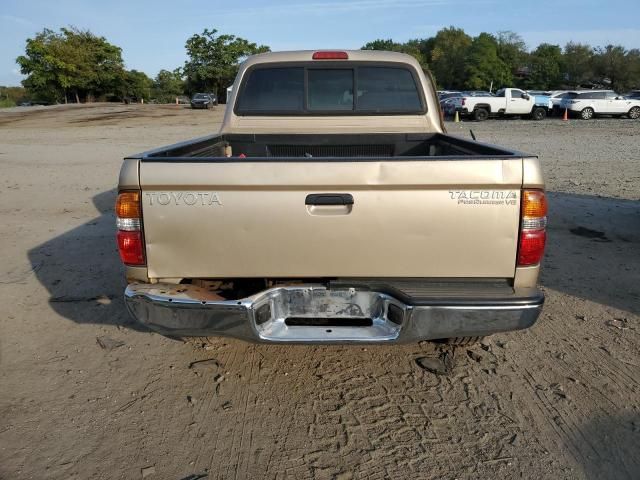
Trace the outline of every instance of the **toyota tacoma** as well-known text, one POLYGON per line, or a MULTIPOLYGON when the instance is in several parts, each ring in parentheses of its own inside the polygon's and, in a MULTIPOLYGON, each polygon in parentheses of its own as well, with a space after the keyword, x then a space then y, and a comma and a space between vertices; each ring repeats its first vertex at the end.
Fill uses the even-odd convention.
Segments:
POLYGON ((267 53, 249 57, 239 68, 220 130, 212 135, 130 156, 122 164, 116 205, 117 243, 127 279, 125 303, 135 319, 161 334, 176 337, 228 336, 256 342, 283 343, 402 343, 439 339, 461 344, 489 334, 531 327, 539 315, 545 298, 536 285, 544 248, 547 206, 539 161, 535 156, 446 134, 433 80, 412 57, 398 52, 359 51, 308 51, 267 53))

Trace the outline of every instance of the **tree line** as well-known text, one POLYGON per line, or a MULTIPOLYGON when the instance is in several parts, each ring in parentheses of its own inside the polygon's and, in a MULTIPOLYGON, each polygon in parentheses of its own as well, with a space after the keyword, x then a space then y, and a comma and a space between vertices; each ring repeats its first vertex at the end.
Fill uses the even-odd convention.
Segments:
POLYGON ((125 69, 121 49, 89 31, 71 28, 61 28, 59 32, 46 29, 26 41, 25 53, 16 59, 22 74, 27 76, 22 82, 29 97, 51 102, 90 102, 95 100, 120 101, 125 99, 154 100, 160 103, 173 102, 176 96, 198 92, 215 92, 223 98, 227 86, 233 82, 240 61, 253 54, 269 51, 267 46, 255 44, 233 35, 217 34, 217 30, 205 29, 202 33, 191 36, 185 43, 188 59, 183 66, 172 70, 162 70, 152 79, 142 71, 125 69))
POLYGON ((439 30, 435 36, 425 39, 417 39, 398 44, 392 40, 376 40, 365 45, 364 49, 398 51, 413 55, 424 67, 432 72, 440 88, 478 90, 487 90, 492 86, 496 88, 512 86, 530 90, 548 90, 570 88, 611 88, 622 92, 640 86, 640 48, 628 50, 619 45, 608 45, 604 47, 595 47, 581 43, 569 42, 564 47, 543 42, 530 52, 522 38, 516 33, 508 31, 493 34, 484 32, 472 38, 460 28, 450 27, 439 30))
MULTIPOLYGON (((256 44, 242 38, 207 29, 187 39, 185 45, 187 59, 183 66, 170 70, 162 70, 153 78, 140 71, 126 69, 122 56, 122 49, 87 30, 70 27, 56 31, 45 29, 26 41, 25 53, 15 60, 26 77, 22 82, 29 97, 54 102, 88 102, 96 100, 121 100, 131 98, 162 103, 174 101, 175 97, 200 91, 217 93, 224 100, 226 87, 232 84, 239 65, 248 55, 270 51, 268 46, 256 44)), ((434 75, 439 88, 486 90, 508 86, 544 90, 583 87, 605 87, 623 91, 640 86, 640 49, 628 50, 618 45, 595 47, 585 44, 570 42, 563 47, 545 42, 529 52, 523 39, 515 32, 481 33, 473 38, 458 27, 441 28, 433 37, 402 42, 380 39, 365 44, 361 49, 398 51, 413 55, 422 66, 434 75)))

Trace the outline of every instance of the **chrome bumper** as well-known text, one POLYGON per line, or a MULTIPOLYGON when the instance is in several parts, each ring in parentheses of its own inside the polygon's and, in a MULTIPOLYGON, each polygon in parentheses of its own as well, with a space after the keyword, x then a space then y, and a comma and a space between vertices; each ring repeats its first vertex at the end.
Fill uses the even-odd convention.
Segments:
POLYGON ((443 304, 441 300, 432 305, 410 305, 386 293, 352 288, 330 289, 320 285, 292 286, 273 288, 240 300, 217 300, 209 291, 190 285, 156 284, 130 284, 125 291, 126 305, 135 319, 153 330, 165 335, 182 336, 228 336, 254 342, 283 343, 407 343, 433 339, 467 336, 478 336, 527 328, 534 324, 540 313, 544 300, 542 293, 537 290, 527 291, 528 295, 504 299, 488 305, 486 300, 480 300, 474 305, 468 299, 462 304, 443 304))

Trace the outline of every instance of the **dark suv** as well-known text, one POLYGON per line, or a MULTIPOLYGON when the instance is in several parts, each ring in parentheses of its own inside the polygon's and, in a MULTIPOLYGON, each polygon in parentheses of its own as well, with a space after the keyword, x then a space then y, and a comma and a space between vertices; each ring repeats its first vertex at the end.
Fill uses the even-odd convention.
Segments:
POLYGON ((190 103, 192 108, 195 109, 197 108, 208 109, 218 104, 216 96, 212 94, 208 93, 196 93, 192 98, 190 103))

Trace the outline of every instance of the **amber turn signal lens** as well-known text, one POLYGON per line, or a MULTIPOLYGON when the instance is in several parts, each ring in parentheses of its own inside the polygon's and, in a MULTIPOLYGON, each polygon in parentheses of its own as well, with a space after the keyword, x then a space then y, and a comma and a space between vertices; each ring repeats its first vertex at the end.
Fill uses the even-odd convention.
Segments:
POLYGON ((523 190, 522 205, 522 218, 532 218, 546 217, 548 208, 546 197, 544 191, 540 190, 523 190))
POLYGON ((136 191, 132 191, 130 192, 123 192, 118 195, 116 203, 115 213, 118 218, 141 218, 140 197, 140 192, 136 191))

